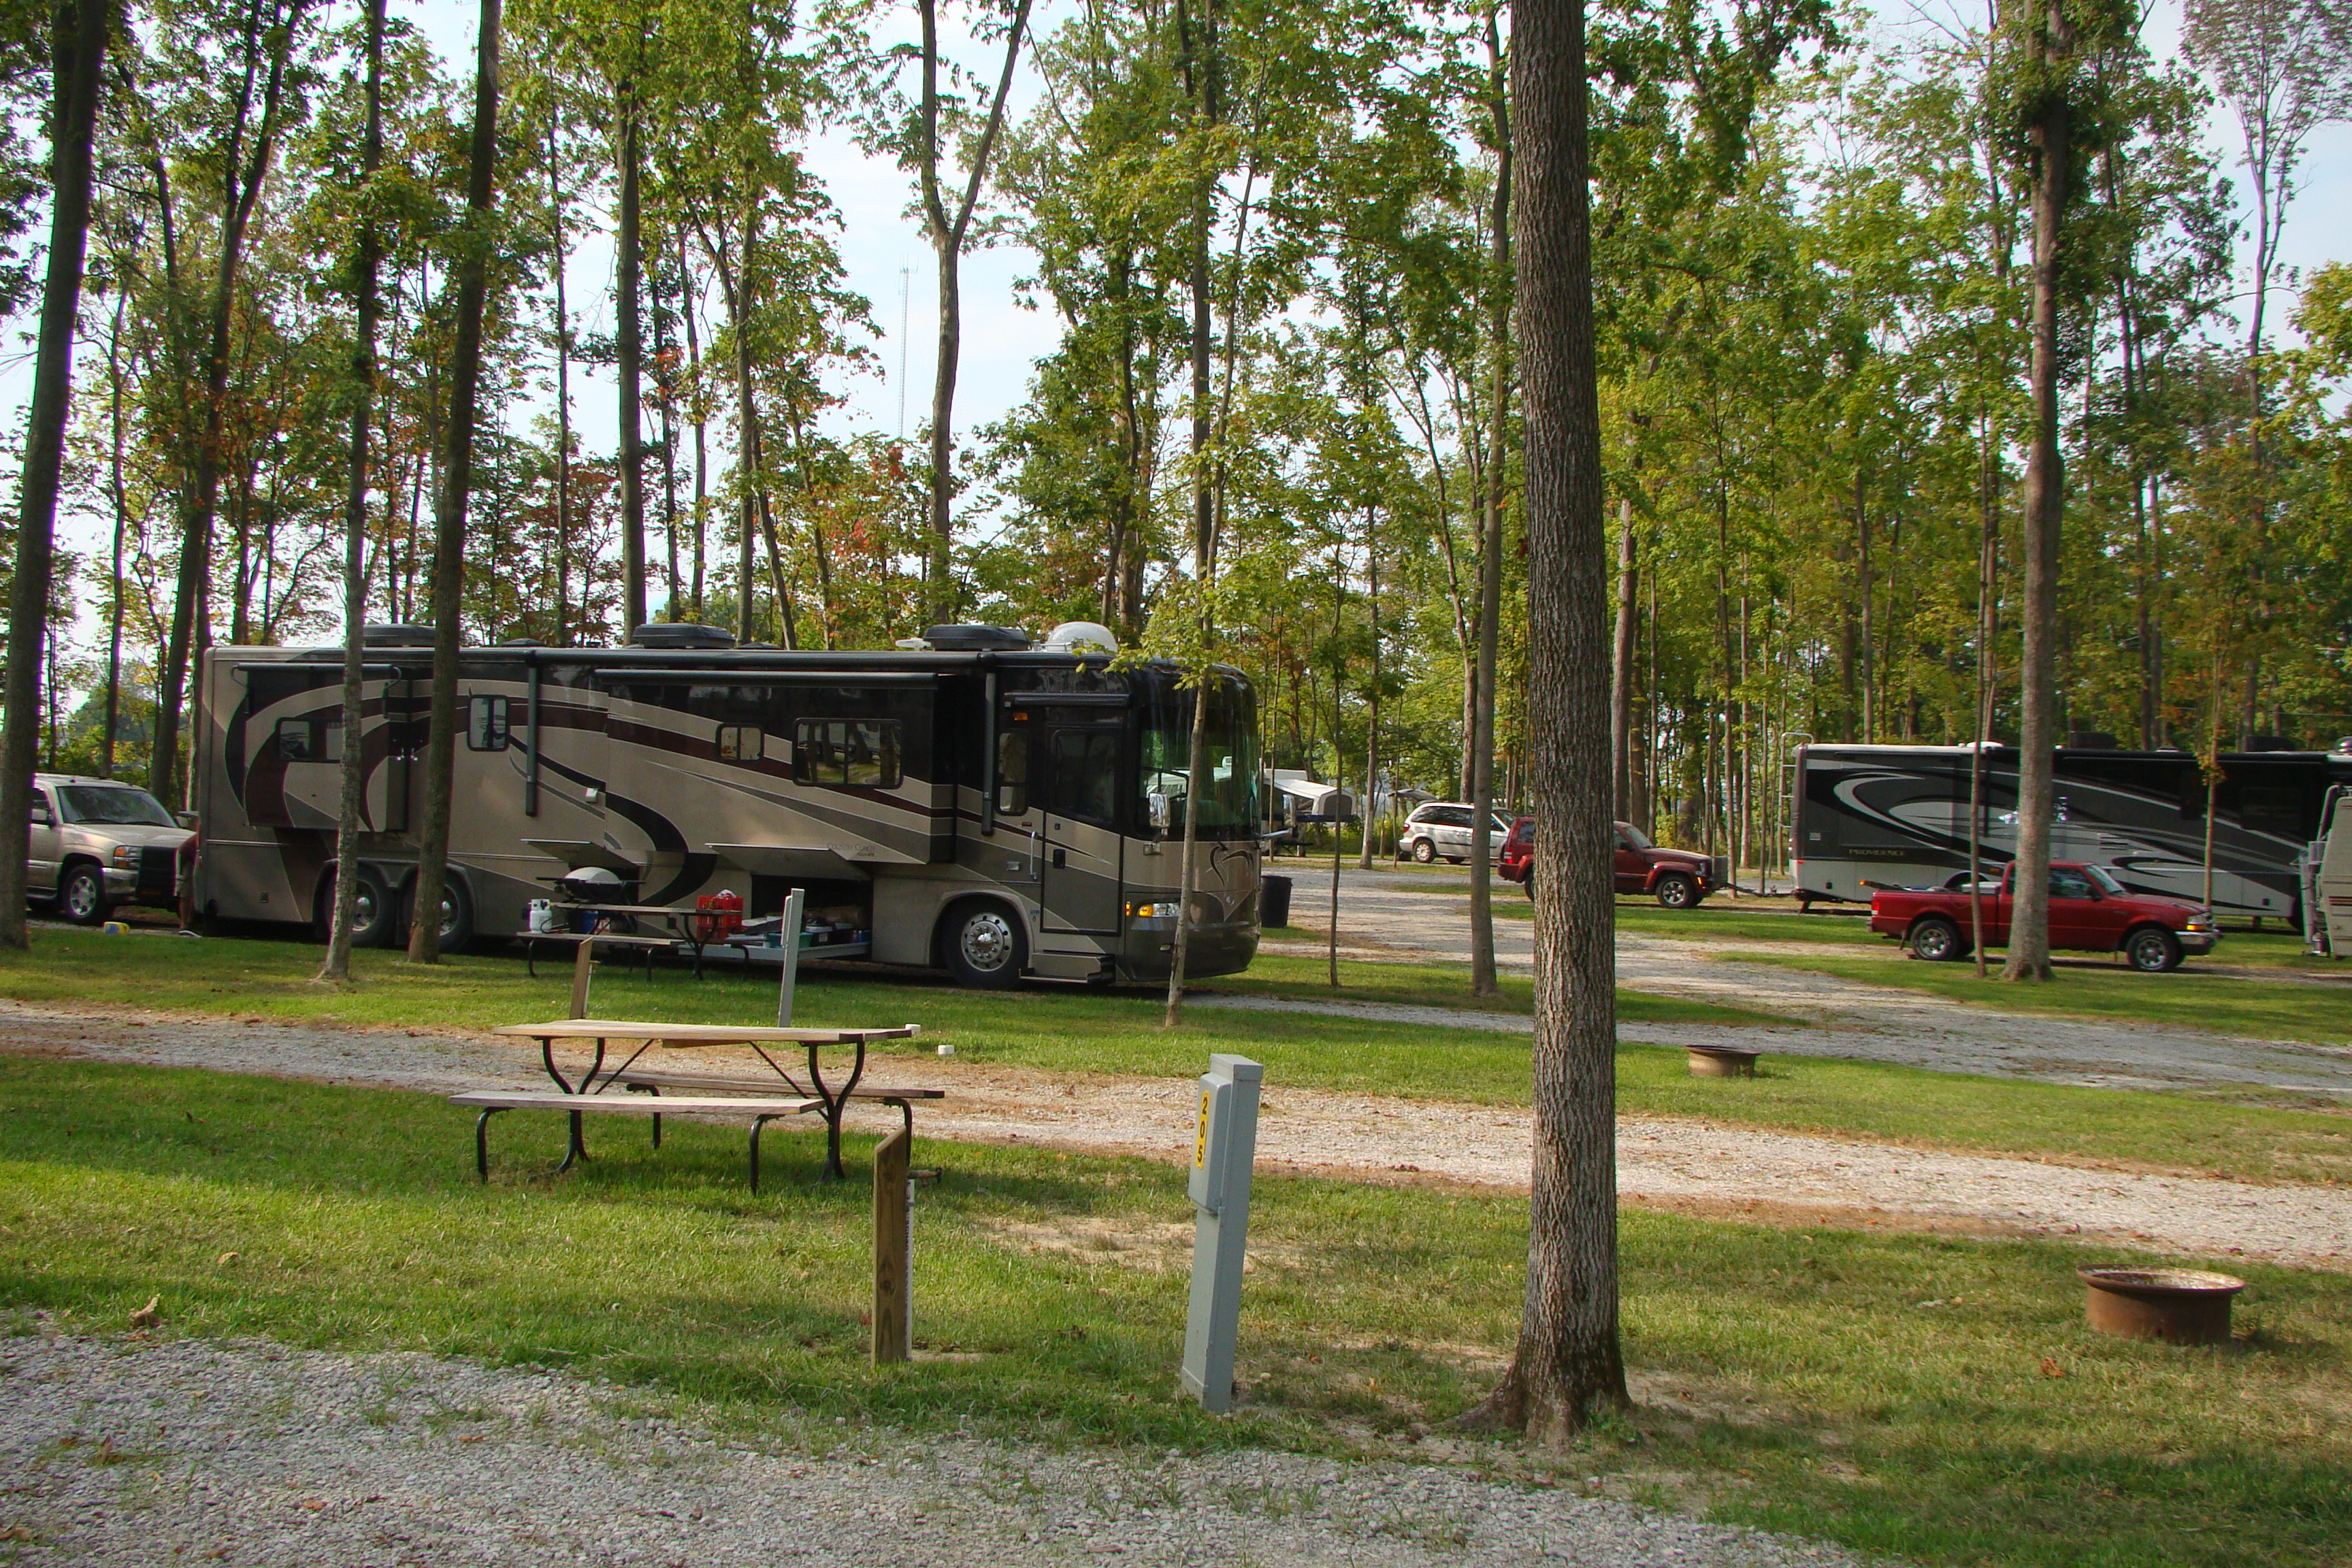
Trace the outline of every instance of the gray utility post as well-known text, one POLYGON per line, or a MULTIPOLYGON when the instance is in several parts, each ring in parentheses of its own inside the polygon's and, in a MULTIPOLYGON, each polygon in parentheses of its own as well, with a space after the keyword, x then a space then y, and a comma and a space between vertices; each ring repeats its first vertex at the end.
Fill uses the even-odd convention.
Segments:
POLYGON ((1263 1070, 1261 1064, 1235 1055, 1212 1054, 1210 1070, 1200 1078, 1201 1103, 1189 1194, 1196 1209, 1196 1235, 1189 1314, 1181 1373, 1182 1386, 1212 1413, 1227 1413, 1233 1405, 1235 1346, 1246 1241, 1246 1226, 1263 1070))
POLYGON ((782 950, 777 1017, 777 1027, 791 1027, 795 1001, 797 971, 800 960, 805 890, 796 888, 790 891, 781 916, 782 926, 781 940, 782 950))

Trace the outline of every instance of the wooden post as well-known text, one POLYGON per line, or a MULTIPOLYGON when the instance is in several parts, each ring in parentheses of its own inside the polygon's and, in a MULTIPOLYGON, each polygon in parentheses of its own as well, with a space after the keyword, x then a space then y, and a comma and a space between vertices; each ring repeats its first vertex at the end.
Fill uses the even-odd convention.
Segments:
POLYGON ((910 1132, 903 1128, 885 1140, 876 1150, 874 1167, 874 1276, 871 1349, 874 1364, 908 1362, 911 1348, 911 1207, 909 1191, 910 1132))
POLYGON ((577 944, 571 997, 570 1018, 583 1018, 587 1016, 593 960, 593 939, 583 939, 577 944))

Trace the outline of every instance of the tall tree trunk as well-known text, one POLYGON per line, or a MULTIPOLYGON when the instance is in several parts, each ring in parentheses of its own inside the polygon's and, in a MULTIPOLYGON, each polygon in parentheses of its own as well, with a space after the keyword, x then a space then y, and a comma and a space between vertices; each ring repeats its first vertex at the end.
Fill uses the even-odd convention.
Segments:
POLYGON ((1362 798, 1359 807, 1360 840, 1359 868, 1369 870, 1373 866, 1376 799, 1379 791, 1381 657, 1381 584, 1377 510, 1367 507, 1365 521, 1367 547, 1368 604, 1370 628, 1370 678, 1366 686, 1368 736, 1362 798))
POLYGON ((59 0, 52 14, 51 226, 25 458, 19 481, 19 522, 10 601, 4 729, 0 729, 0 948, 22 950, 28 946, 26 897, 32 783, 37 755, 39 689, 52 583, 54 525, 71 398, 71 361, 79 302, 91 204, 94 128, 111 7, 105 0, 59 0))
MULTIPOLYGON (((2053 978, 2049 942, 2049 868, 2054 804, 2056 724, 2057 594, 2064 477, 2058 437, 2059 380, 2058 310, 2063 225, 2073 155, 2073 110, 2062 87, 2046 86, 2027 126, 2033 151, 2033 223, 2031 386, 2032 420, 2021 501, 2024 539, 2023 637, 2020 671, 2021 744, 2016 883, 2004 980, 2044 982, 2053 978)), ((2044 72, 2063 73, 2073 52, 2073 25, 2059 0, 2050 0, 2036 42, 2044 72)))
POLYGON ((937 260, 939 322, 930 439, 931 460, 925 614, 940 623, 954 619, 952 573, 953 406, 961 348, 960 260, 1004 113, 1033 0, 1017 0, 1007 35, 1002 72, 982 133, 976 143, 966 188, 955 213, 949 214, 940 186, 940 144, 936 0, 918 0, 921 26, 921 89, 919 127, 922 208, 937 260))
POLYGON ((708 539, 708 473, 707 417, 696 315, 696 289, 690 266, 685 230, 682 225, 678 233, 681 311, 688 346, 688 382, 691 399, 690 420, 694 440, 692 568, 690 597, 693 619, 698 623, 704 621, 708 539))
MULTIPOLYGON (((661 304, 658 262, 656 270, 654 323, 656 394, 660 404, 660 445, 663 481, 666 605, 664 619, 675 623, 682 618, 684 603, 681 567, 677 482, 676 410, 677 390, 677 365, 668 334, 667 317, 661 304)), ((685 279, 680 279, 681 297, 685 279)))
POLYGON ((370 468, 370 441, 377 378, 378 283, 381 241, 371 185, 382 160, 382 61, 387 0, 369 0, 366 27, 366 111, 359 195, 361 212, 352 272, 355 300, 355 339, 351 368, 355 390, 345 514, 344 606, 345 634, 341 710, 343 743, 341 763, 334 898, 327 952, 318 979, 349 982, 353 932, 357 922, 359 846, 364 787, 363 659, 366 586, 365 550, 370 468))
MULTIPOLYGON (((555 457, 554 521, 556 528, 555 645, 569 647, 572 639, 570 609, 570 457, 571 437, 569 390, 571 340, 566 288, 567 247, 560 152, 556 124, 551 118, 548 130, 548 167, 557 363, 558 437, 555 457)), ((583 611, 588 595, 583 592, 583 611)))
POLYGON ((639 191, 639 113, 632 83, 621 88, 620 186, 617 216, 617 289, 616 353, 618 383, 618 457, 623 535, 623 638, 648 620, 646 591, 644 468, 640 427, 642 358, 640 321, 641 226, 639 191))
POLYGON ((1877 709, 1874 619, 1874 588, 1864 471, 1858 458, 1853 472, 1853 500, 1857 545, 1860 666, 1859 676, 1862 713, 1862 741, 1866 744, 1878 741, 1879 717, 1877 709))
POLYGON ((1615 1156, 1613 882, 1609 793, 1605 526, 1591 300, 1584 14, 1580 0, 1515 0, 1511 68, 1519 262, 1517 282, 1528 572, 1530 763, 1537 875, 1532 1181, 1528 1268, 1519 1334, 1505 1380, 1468 1423, 1517 1429, 1547 1447, 1562 1447, 1594 1417, 1627 1405, 1619 1331, 1615 1156))
POLYGON ((482 360, 482 339, 496 164, 501 0, 481 0, 473 128, 470 138, 466 242, 460 265, 446 463, 437 509, 432 595, 435 632, 425 790, 408 953, 413 963, 434 963, 439 960, 440 910, 445 889, 451 812, 458 664, 463 637, 461 624, 465 534, 482 360))
POLYGON ((126 425, 121 358, 121 342, 127 295, 118 289, 118 305, 109 342, 110 407, 110 496, 113 519, 109 625, 109 649, 100 776, 111 778, 114 773, 120 718, 121 679, 125 585, 123 572, 128 509, 125 470, 126 425))
POLYGON ((1633 503, 1629 496, 1620 498, 1617 605, 1612 669, 1611 710, 1613 810, 1618 820, 1633 822, 1633 698, 1639 614, 1639 572, 1633 503))
POLYGON ((1491 222, 1493 300, 1489 325, 1492 382, 1488 456, 1484 478, 1476 700, 1471 742, 1471 918, 1473 995, 1488 998, 1497 993, 1494 941, 1493 875, 1494 763, 1508 423, 1511 393, 1510 302, 1505 291, 1511 273, 1509 199, 1512 170, 1510 108, 1496 11, 1490 10, 1486 18, 1491 122, 1498 158, 1491 222))
POLYGON ((184 521, 172 628, 159 686, 155 742, 150 773, 153 793, 167 802, 183 792, 178 765, 180 717, 190 669, 197 606, 207 596, 211 564, 212 525, 218 499, 235 292, 249 222, 274 152, 288 58, 308 0, 290 0, 268 46, 261 116, 248 158, 243 151, 244 116, 250 102, 252 77, 264 68, 257 54, 264 47, 258 5, 249 13, 245 83, 236 122, 222 169, 223 215, 204 373, 203 429, 197 442, 184 521))
MULTIPOLYGON (((1197 876, 1199 805, 1205 793, 1207 710, 1213 670, 1210 649, 1213 634, 1213 579, 1216 513, 1211 470, 1213 458, 1211 359, 1213 308, 1209 253, 1216 175, 1212 172, 1201 177, 1194 193, 1188 245, 1188 286, 1191 300, 1192 552, 1200 651, 1188 755, 1186 805, 1179 877, 1180 898, 1163 1024, 1171 1029, 1180 1022, 1197 876)), ((1207 0, 1196 39, 1186 0, 1178 0, 1177 19, 1191 130, 1213 130, 1222 120, 1222 87, 1217 0, 1207 0)))

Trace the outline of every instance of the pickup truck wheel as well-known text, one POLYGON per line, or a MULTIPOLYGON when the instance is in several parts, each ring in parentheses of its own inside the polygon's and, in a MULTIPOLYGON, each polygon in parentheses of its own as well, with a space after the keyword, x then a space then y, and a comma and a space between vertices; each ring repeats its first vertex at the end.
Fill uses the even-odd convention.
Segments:
POLYGON ((1436 858, 1433 845, 1430 839, 1424 838, 1416 839, 1412 847, 1412 858, 1416 864, 1426 865, 1432 864, 1436 858))
POLYGON ((2176 937, 2168 931, 2156 927, 2144 927, 2133 932, 2126 940, 2126 952, 2132 967, 2143 973, 2168 973, 2178 968, 2182 961, 2182 950, 2176 937))
POLYGON ((57 911, 68 921, 84 925, 99 925, 105 921, 111 910, 105 890, 104 873, 96 864, 81 860, 68 868, 60 884, 57 897, 57 911))
POLYGON ((1937 916, 1916 921, 1909 931, 1908 943, 1914 957, 1932 962, 1958 961, 1971 950, 1956 925, 1937 916))
POLYGON ((1658 904, 1669 910, 1695 909, 1701 900, 1696 882, 1687 875, 1677 872, 1662 876, 1654 885, 1654 893, 1658 904))

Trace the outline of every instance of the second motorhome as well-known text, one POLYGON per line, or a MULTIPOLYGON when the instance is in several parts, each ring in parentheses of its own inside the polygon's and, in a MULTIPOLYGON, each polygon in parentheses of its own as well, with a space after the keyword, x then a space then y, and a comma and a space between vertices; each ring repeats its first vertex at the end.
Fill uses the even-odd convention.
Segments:
MULTIPOLYGON (((1198 816, 1188 974, 1227 974, 1248 965, 1258 943, 1260 791, 1254 693, 1238 671, 1219 668, 1206 685, 1208 781, 1202 801, 1186 798, 1194 694, 1170 663, 1113 668, 1108 657, 1056 648, 1108 638, 1056 637, 1042 651, 999 627, 936 627, 910 651, 806 652, 741 648, 710 627, 655 626, 622 648, 472 647, 461 655, 445 943, 513 935, 558 879, 592 867, 612 871, 634 901, 675 908, 733 889, 754 918, 777 914, 796 887, 814 920, 845 937, 837 954, 949 969, 971 985, 1007 984, 1024 975, 1092 981, 1165 979, 1172 961, 1185 816, 1198 816)), ((205 716, 197 753, 195 909, 209 917, 323 926, 336 879, 335 821, 343 747, 357 744, 365 764, 358 941, 389 943, 405 928, 421 809, 430 682, 430 628, 373 627, 367 635, 362 708, 354 731, 341 710, 341 649, 215 647, 204 657, 205 716)))

